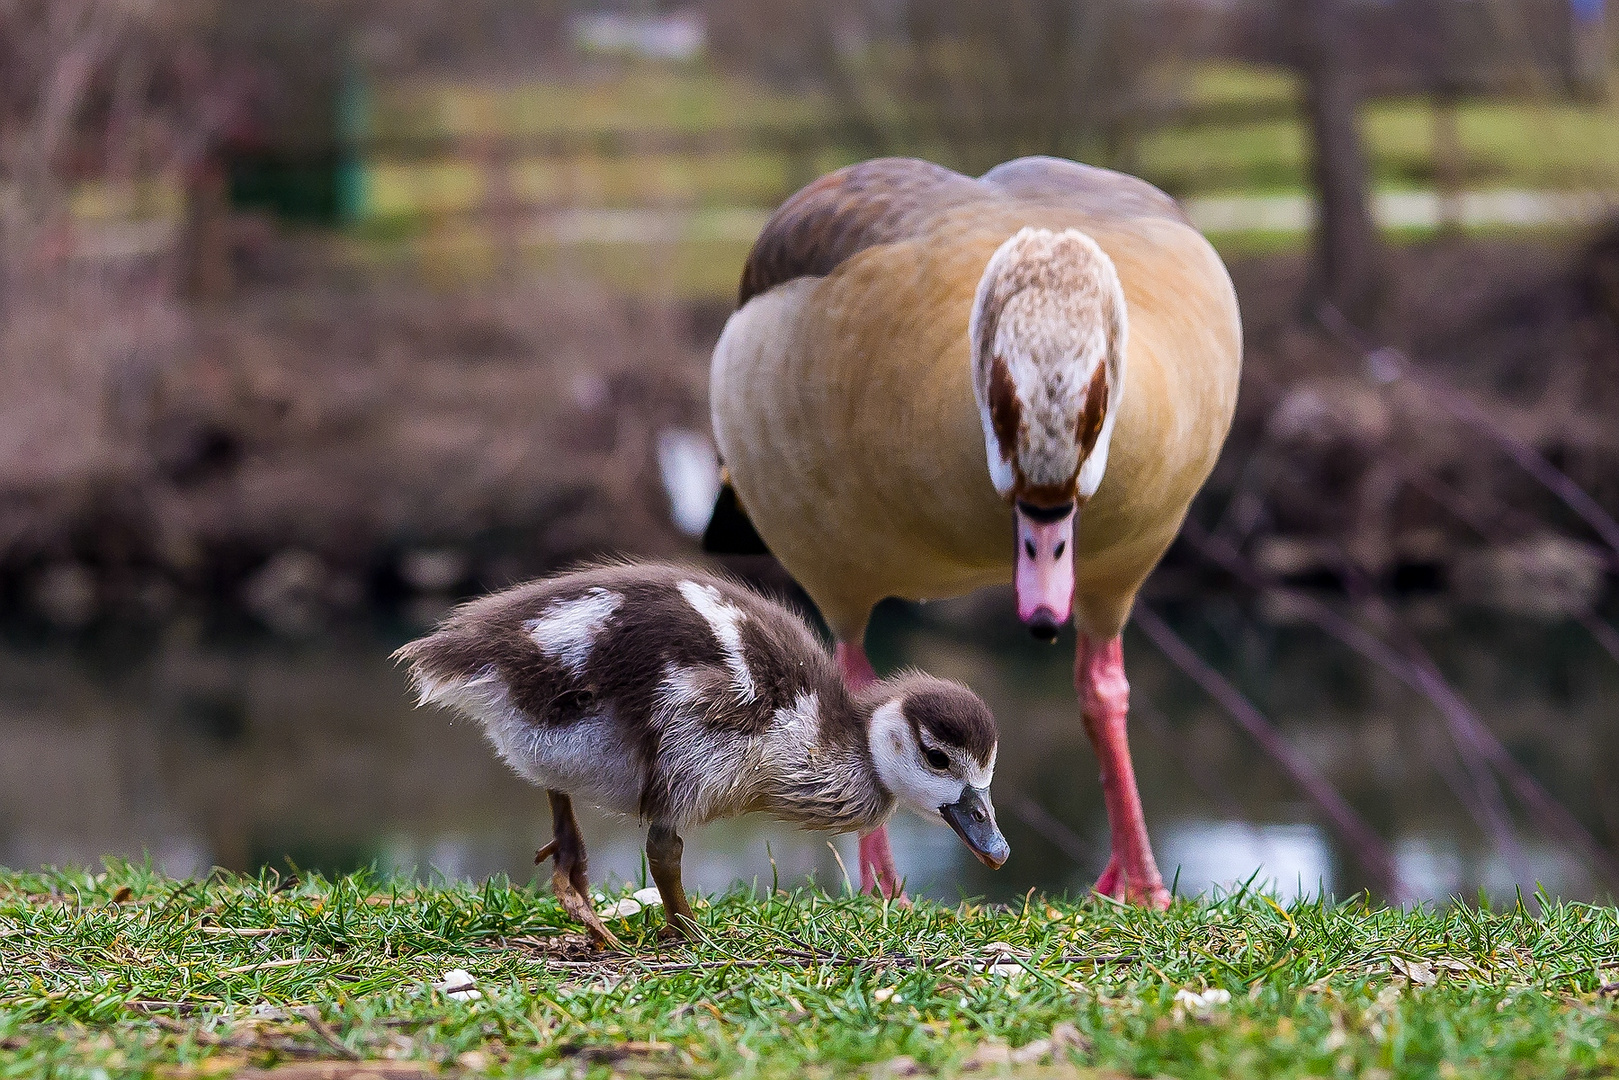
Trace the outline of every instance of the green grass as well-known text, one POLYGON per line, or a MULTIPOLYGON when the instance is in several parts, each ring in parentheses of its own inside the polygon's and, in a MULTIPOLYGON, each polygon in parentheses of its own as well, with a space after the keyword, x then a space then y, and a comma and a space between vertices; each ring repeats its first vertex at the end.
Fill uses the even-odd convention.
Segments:
POLYGON ((377 136, 586 135, 673 132, 700 134, 716 130, 741 130, 818 122, 825 113, 826 103, 815 95, 781 92, 756 81, 718 72, 703 64, 669 64, 650 61, 609 66, 597 77, 555 83, 474 84, 445 80, 416 80, 385 85, 372 101, 371 129, 377 136))
POLYGON ((1619 959, 1619 910, 1545 901, 1545 910, 1381 909, 1356 901, 1280 905, 1260 895, 1180 903, 1163 915, 1096 900, 1029 899, 1013 908, 922 903, 907 911, 863 898, 802 891, 719 897, 697 909, 709 939, 696 947, 659 945, 647 912, 616 924, 629 954, 591 954, 549 895, 504 883, 433 885, 355 877, 165 879, 142 867, 114 864, 105 872, 0 873, 0 1077, 194 1075, 294 1060, 392 1057, 500 1075, 559 1075, 824 1076, 903 1071, 898 1056, 944 1075, 1011 1056, 1014 1075, 1230 1077, 1548 1077, 1608 1075, 1619 1069, 1619 1014, 1607 988, 1619 959), (472 973, 483 998, 460 1002, 432 986, 455 967, 472 973))
MULTIPOLYGON (((816 95, 792 94, 696 65, 629 64, 611 76, 586 81, 488 86, 435 82, 386 85, 377 90, 372 128, 383 137, 523 135, 607 135, 623 142, 622 155, 519 162, 513 184, 530 198, 563 198, 575 205, 644 205, 647 201, 704 206, 771 206, 804 180, 858 155, 831 149, 815 163, 793 162, 767 150, 741 148, 700 155, 633 152, 635 135, 648 133, 700 135, 718 130, 741 133, 790 127, 812 130, 827 120, 829 103, 816 95)), ((1301 100, 1297 80, 1284 71, 1234 63, 1197 64, 1175 77, 1192 107, 1263 106, 1281 110, 1274 118, 1167 128, 1142 134, 1133 165, 1140 174, 1179 196, 1292 193, 1306 189, 1307 140, 1302 118, 1285 114, 1301 100)), ((1562 189, 1610 188, 1619 182, 1619 107, 1549 98, 1542 100, 1467 100, 1459 107, 1458 130, 1468 186, 1562 189)), ((1365 108, 1364 126, 1375 183, 1386 191, 1431 183, 1432 110, 1426 98, 1376 100, 1365 108)), ((481 199, 482 183, 475 166, 378 164, 370 176, 379 212, 396 212, 414 199, 462 208, 481 199)))
MULTIPOLYGON (((1469 189, 1515 188, 1554 190, 1613 189, 1619 182, 1619 111, 1614 106, 1548 101, 1467 101, 1459 108, 1457 122, 1464 183, 1469 189)), ((1307 190, 1308 137, 1301 119, 1283 117, 1230 124, 1167 128, 1141 136, 1135 168, 1144 176, 1180 197, 1293 193, 1307 190)), ((1432 186, 1432 109, 1425 99, 1378 100, 1365 107, 1362 122, 1374 184, 1381 190, 1403 190, 1432 186)))

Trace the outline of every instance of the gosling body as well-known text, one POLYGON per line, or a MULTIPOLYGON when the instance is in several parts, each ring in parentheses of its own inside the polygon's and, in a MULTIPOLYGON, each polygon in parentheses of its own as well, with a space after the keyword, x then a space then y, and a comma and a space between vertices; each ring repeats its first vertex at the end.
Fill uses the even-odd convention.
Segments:
POLYGON ((617 944, 584 902, 584 855, 569 797, 649 822, 648 859, 676 930, 690 913, 679 885, 679 829, 755 811, 813 830, 866 833, 882 825, 901 802, 951 825, 982 860, 997 866, 1007 856, 987 795, 998 737, 990 710, 964 686, 914 673, 852 691, 810 629, 788 609, 729 579, 687 567, 657 564, 596 567, 521 585, 461 606, 432 634, 400 649, 422 703, 445 705, 478 721, 494 748, 515 771, 551 792, 558 837, 540 855, 559 857, 554 881, 566 907, 604 944, 617 944))

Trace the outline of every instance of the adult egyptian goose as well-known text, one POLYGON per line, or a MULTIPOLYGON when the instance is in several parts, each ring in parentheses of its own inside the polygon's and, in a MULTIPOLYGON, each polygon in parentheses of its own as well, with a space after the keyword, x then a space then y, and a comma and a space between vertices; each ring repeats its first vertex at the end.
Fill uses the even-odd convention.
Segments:
MULTIPOLYGON (((837 639, 837 657, 851 686, 875 678, 861 648, 869 611, 882 597, 941 598, 1012 580, 1020 616, 1038 638, 1051 640, 1073 611, 1079 632, 1075 671, 1086 731, 1100 760, 1113 852, 1096 890, 1161 907, 1168 899, 1151 852, 1125 737, 1128 692, 1119 637, 1143 581, 1168 547, 1220 450, 1234 411, 1241 361, 1239 314, 1232 284, 1218 256, 1167 195, 1136 178, 1050 157, 1004 163, 977 180, 917 159, 874 159, 825 176, 795 194, 771 217, 746 260, 738 301, 713 354, 711 396, 714 430, 733 490, 720 505, 739 509, 819 607, 837 639)), ((899 883, 884 830, 861 841, 862 886, 891 894, 899 883)), ((728 532, 718 515, 711 534, 728 532)))
POLYGON ((447 705, 478 721, 495 748, 518 773, 549 790, 555 838, 536 857, 554 857, 553 886, 566 911, 585 925, 599 945, 620 946, 589 905, 585 853, 570 795, 651 823, 645 851, 673 933, 689 933, 696 924, 681 884, 682 827, 757 810, 817 831, 866 832, 881 826, 900 803, 950 825, 984 863, 998 867, 1009 854, 988 794, 998 741, 994 718, 980 699, 958 684, 913 673, 849 690, 832 659, 801 620, 783 607, 726 578, 674 565, 601 566, 518 586, 460 607, 435 632, 399 650, 422 702, 447 705))

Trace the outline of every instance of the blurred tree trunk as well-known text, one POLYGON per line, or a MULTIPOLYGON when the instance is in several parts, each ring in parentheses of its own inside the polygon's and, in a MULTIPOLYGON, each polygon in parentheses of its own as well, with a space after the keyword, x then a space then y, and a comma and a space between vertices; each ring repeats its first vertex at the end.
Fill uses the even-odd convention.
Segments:
POLYGON ((1459 127, 1459 96, 1454 88, 1446 86, 1431 94, 1432 124, 1432 162, 1434 186, 1438 197, 1438 228, 1441 235, 1450 238, 1460 236, 1462 228, 1462 191, 1465 173, 1465 162, 1459 127))
POLYGON ((1383 295, 1381 246, 1370 206, 1367 157, 1359 125, 1360 98, 1342 0, 1287 0, 1294 65, 1304 84, 1312 147, 1312 180, 1317 198, 1318 216, 1313 243, 1313 269, 1304 302, 1311 311, 1323 303, 1331 304, 1357 325, 1366 326, 1374 321, 1383 295))
POLYGON ((184 219, 179 239, 179 273, 182 295, 195 300, 219 300, 229 295, 233 286, 230 207, 226 166, 217 151, 210 151, 206 157, 191 168, 185 184, 184 219))

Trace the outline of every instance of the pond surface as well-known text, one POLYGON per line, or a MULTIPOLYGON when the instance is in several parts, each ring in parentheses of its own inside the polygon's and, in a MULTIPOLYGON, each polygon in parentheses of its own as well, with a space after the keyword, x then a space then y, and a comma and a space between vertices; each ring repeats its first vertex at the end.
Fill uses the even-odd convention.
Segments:
MULTIPOLYGON (((385 869, 451 877, 533 879, 532 851, 550 832, 544 795, 507 772, 472 725, 413 705, 389 652, 421 628, 403 623, 362 634, 296 643, 178 623, 156 630, 107 631, 74 641, 13 633, 0 647, 0 865, 97 864, 103 856, 149 857, 170 874, 287 864, 338 871, 374 862, 385 869)), ((1460 763, 1435 710, 1423 699, 1313 630, 1258 622, 1233 602, 1164 612, 1185 639, 1234 681, 1351 803, 1388 846, 1410 893, 1424 897, 1510 895, 1516 886, 1578 899, 1608 894, 1586 859, 1508 799, 1511 827, 1492 841, 1453 791, 1460 763)), ((879 671, 910 664, 969 683, 992 704, 1003 731, 994 795, 1014 856, 1000 873, 981 868, 947 829, 899 814, 892 830, 898 862, 912 891, 950 901, 962 895, 1008 900, 1031 889, 1079 892, 1099 873, 1108 849, 1100 789, 1071 686, 1072 637, 1042 647, 1019 629, 1004 594, 923 606, 884 605, 868 643, 879 671)), ((1190 894, 1255 879, 1285 894, 1348 894, 1372 883, 1314 806, 1202 690, 1133 629, 1125 640, 1133 697, 1132 744, 1150 830, 1165 878, 1190 894)), ((1573 625, 1535 625, 1470 616, 1433 618, 1423 640, 1451 681, 1516 758, 1610 850, 1619 825, 1619 666, 1573 625)), ((696 830, 687 838, 686 881, 694 890, 814 879, 833 889, 855 868, 855 838, 801 833, 765 819, 747 819, 696 830)), ((636 823, 583 814, 594 881, 641 882, 640 831, 636 823)))

